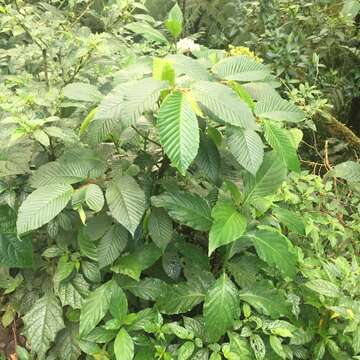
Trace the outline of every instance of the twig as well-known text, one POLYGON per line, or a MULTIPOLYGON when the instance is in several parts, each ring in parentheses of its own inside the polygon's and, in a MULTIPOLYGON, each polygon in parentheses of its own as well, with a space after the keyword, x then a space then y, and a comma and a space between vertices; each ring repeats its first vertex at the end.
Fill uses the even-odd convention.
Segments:
POLYGON ((156 141, 151 139, 147 136, 139 131, 133 124, 131 127, 135 130, 134 131, 147 141, 151 142, 156 145, 160 147, 161 147, 161 144, 157 142, 156 141))
POLYGON ((47 51, 46 49, 42 49, 43 60, 44 64, 44 71, 46 84, 48 89, 50 88, 50 85, 48 71, 47 51))
POLYGON ((75 25, 87 12, 92 5, 94 1, 90 1, 89 3, 84 10, 74 21, 71 25, 71 27, 75 25))

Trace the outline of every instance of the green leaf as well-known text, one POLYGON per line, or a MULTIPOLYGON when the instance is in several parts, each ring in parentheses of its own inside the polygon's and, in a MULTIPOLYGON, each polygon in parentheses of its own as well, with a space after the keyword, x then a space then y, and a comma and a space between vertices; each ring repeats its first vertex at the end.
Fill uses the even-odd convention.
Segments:
POLYGON ((209 237, 209 251, 208 249, 209 257, 213 252, 213 251, 219 247, 230 243, 236 240, 242 236, 246 229, 247 222, 245 217, 239 213, 236 209, 231 203, 227 202, 218 202, 215 206, 212 211, 212 216, 214 221, 210 230, 209 237))
POLYGON ((218 182, 219 178, 220 170, 221 166, 220 155, 216 145, 210 137, 203 134, 201 134, 200 139, 200 144, 198 153, 195 162, 201 171, 211 180, 216 183, 218 182))
POLYGON ((164 44, 168 43, 167 39, 159 31, 155 29, 150 25, 146 23, 135 22, 126 25, 125 28, 137 34, 141 35, 148 40, 151 41, 159 43, 164 44))
POLYGON ((270 98, 265 98, 258 101, 255 107, 255 113, 257 117, 270 120, 289 122, 300 122, 305 120, 305 114, 300 108, 293 104, 289 102, 278 97, 268 97, 270 98))
POLYGON ((152 204, 157 207, 161 207, 165 208, 173 219, 181 224, 183 224, 200 231, 205 231, 209 230, 212 224, 211 210, 208 204, 204 199, 197 195, 187 192, 176 191, 162 194, 162 195, 152 197, 152 204))
POLYGON ((284 277, 289 277, 293 279, 295 277, 297 270, 296 266, 297 262, 297 254, 293 246, 287 238, 278 232, 272 231, 259 230, 248 235, 255 247, 259 257, 270 265, 277 267, 280 270, 284 277))
POLYGON ((128 233, 120 224, 114 224, 110 228, 101 239, 97 247, 97 257, 100 269, 107 266, 112 264, 120 255, 126 247, 128 239, 128 233))
POLYGON ((191 93, 194 98, 203 106, 211 118, 215 120, 236 126, 249 129, 256 129, 257 125, 250 109, 246 102, 242 101, 236 93, 230 87, 218 83, 207 81, 197 81, 193 86, 191 93))
POLYGON ((249 344, 247 340, 243 337, 237 333, 229 331, 228 334, 229 339, 230 343, 230 351, 240 356, 239 360, 253 360, 253 354, 249 344))
POLYGON ((257 172, 255 176, 248 174, 245 178, 245 202, 249 202, 251 200, 256 200, 272 194, 276 192, 281 185, 285 181, 287 174, 286 168, 281 160, 275 152, 269 152, 264 155, 264 160, 260 168, 257 172))
POLYGON ((360 164, 356 162, 352 161, 347 161, 334 166, 334 168, 330 171, 333 176, 341 178, 349 182, 360 182, 360 164))
POLYGON ((5 233, 0 233, 0 265, 8 267, 20 268, 27 267, 31 267, 33 264, 33 250, 32 241, 30 237, 25 237, 20 240, 15 233, 5 233))
POLYGON ((175 70, 171 62, 168 60, 160 58, 154 58, 153 61, 153 79, 161 81, 168 81, 171 86, 175 85, 175 70))
POLYGON ((216 75, 222 79, 229 80, 233 80, 245 82, 256 81, 260 81, 264 80, 269 76, 270 72, 263 64, 259 63, 255 60, 247 56, 239 56, 237 57, 229 57, 222 60, 215 64, 212 70, 216 75))
POLYGON ((268 282, 264 281, 257 281, 252 285, 248 288, 240 291, 239 295, 240 299, 246 302, 256 309, 256 311, 262 314, 269 316, 274 319, 277 319, 283 316, 291 316, 290 303, 287 302, 282 292, 274 287, 268 282))
POLYGON ((104 196, 102 190, 98 185, 94 184, 90 184, 86 186, 85 197, 85 201, 88 207, 92 210, 96 212, 98 212, 103 208, 105 200, 104 201, 104 196))
POLYGON ((225 334, 227 330, 231 329, 234 324, 235 320, 238 320, 240 316, 240 303, 238 295, 238 291, 236 287, 227 276, 226 274, 222 274, 215 282, 208 292, 205 299, 203 311, 205 323, 205 325, 210 342, 217 342, 221 336, 225 334))
POLYGON ((186 360, 190 359, 192 355, 195 350, 195 344, 191 341, 186 341, 178 350, 178 360, 186 360))
POLYGON ((120 284, 123 289, 131 292, 135 296, 143 300, 156 301, 163 293, 165 291, 166 283, 161 280, 156 278, 147 277, 139 281, 128 278, 120 280, 120 284))
POLYGON ((68 305, 75 309, 81 309, 83 301, 89 294, 89 285, 81 274, 77 274, 74 278, 69 281, 63 282, 60 283, 57 293, 60 299, 61 303, 63 307, 68 305))
POLYGON ((183 15, 181 10, 178 4, 176 2, 175 4, 172 8, 169 13, 168 18, 165 22, 165 25, 174 38, 178 38, 181 34, 182 33, 183 15))
POLYGON ((301 216, 295 213, 284 208, 278 207, 273 210, 273 214, 278 218, 280 222, 284 225, 291 231, 296 233, 300 235, 305 235, 305 225, 303 221, 301 216))
POLYGON ((62 316, 62 309, 57 299, 51 295, 46 295, 35 302, 33 306, 27 314, 23 318, 25 326, 25 334, 30 344, 33 351, 37 353, 39 359, 45 359, 45 355, 51 344, 55 339, 58 332, 65 327, 62 316))
POLYGON ((308 288, 322 295, 333 298, 337 298, 341 296, 341 294, 340 290, 337 285, 331 282, 321 279, 315 279, 309 281, 305 284, 308 288))
POLYGON ((81 309, 80 320, 80 326, 79 331, 80 337, 86 337, 96 326, 103 318, 106 314, 109 309, 112 295, 112 280, 100 286, 92 292, 90 294, 84 301, 81 309))
POLYGON ((116 319, 121 321, 124 319, 128 312, 128 302, 125 294, 121 287, 114 281, 113 283, 112 292, 112 296, 109 309, 112 316, 116 319))
POLYGON ((267 82, 251 82, 246 84, 242 84, 242 86, 249 94, 253 100, 258 101, 272 97, 279 97, 280 99, 280 95, 279 95, 271 84, 267 82))
POLYGON ((267 141, 283 160, 289 169, 296 172, 300 172, 300 163, 297 154, 296 149, 293 145, 290 132, 285 129, 281 128, 270 121, 263 121, 264 130, 264 134, 267 141))
POLYGON ((282 344, 279 338, 275 336, 270 336, 269 338, 269 342, 271 347, 277 355, 281 357, 281 359, 286 359, 287 357, 282 344))
POLYGON ((167 96, 160 107, 157 122, 157 126, 159 130, 161 143, 166 153, 174 166, 179 170, 181 174, 185 175, 187 169, 197 155, 199 144, 199 134, 198 123, 196 115, 193 111, 192 107, 185 94, 179 91, 175 91, 167 96))
POLYGON ((101 99, 102 95, 95 86, 86 83, 74 82, 76 83, 71 83, 67 85, 63 88, 63 92, 64 96, 72 100, 90 102, 97 102, 101 99))
POLYGON ((65 208, 73 193, 73 188, 69 185, 54 184, 42 187, 31 193, 21 205, 19 209, 17 224, 17 230, 18 234, 22 234, 40 227, 49 222, 65 208))
POLYGON ((235 127, 227 127, 227 143, 231 153, 232 153, 241 166, 242 166, 253 175, 255 176, 258 170, 262 163, 264 156, 264 145, 259 135, 254 131, 250 129, 243 129, 235 127))
POLYGON ((190 57, 186 56, 182 54, 173 54, 165 57, 165 59, 171 61, 175 70, 177 78, 182 75, 186 75, 194 80, 209 80, 210 76, 205 66, 199 61, 190 57))
POLYGON ((114 346, 114 351, 116 360, 132 360, 134 356, 134 344, 132 339, 125 329, 121 329, 115 339, 114 346))
POLYGON ((106 199, 112 216, 133 235, 143 216, 145 209, 145 196, 143 191, 132 177, 126 176, 119 176, 111 182, 106 191, 106 199))
POLYGON ((151 238, 158 247, 163 251, 164 251, 171 240, 173 232, 173 228, 172 221, 164 209, 160 208, 152 208, 149 218, 148 227, 151 238))
POLYGON ((67 327, 59 332, 57 336, 55 341, 54 354, 61 360, 76 360, 80 357, 81 353, 78 340, 78 328, 77 324, 70 324, 72 325, 67 325, 67 327))
POLYGON ((1 234, 10 233, 16 233, 16 218, 17 214, 16 213, 10 206, 6 205, 1 205, 0 208, 0 232, 1 234))
POLYGON ((132 253, 128 255, 120 257, 111 268, 112 272, 123 274, 128 276, 136 280, 139 280, 142 271, 148 268, 154 264, 161 256, 161 250, 157 246, 152 243, 143 246, 137 249, 132 253))

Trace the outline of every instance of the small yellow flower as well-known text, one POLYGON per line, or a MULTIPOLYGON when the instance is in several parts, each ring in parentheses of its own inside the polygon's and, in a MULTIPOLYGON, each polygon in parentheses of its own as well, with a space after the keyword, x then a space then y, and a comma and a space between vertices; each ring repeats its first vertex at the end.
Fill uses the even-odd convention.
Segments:
POLYGON ((254 59, 256 62, 260 63, 264 62, 262 61, 264 60, 259 57, 252 51, 249 48, 245 47, 229 45, 229 50, 227 51, 227 55, 230 56, 246 56, 254 59))

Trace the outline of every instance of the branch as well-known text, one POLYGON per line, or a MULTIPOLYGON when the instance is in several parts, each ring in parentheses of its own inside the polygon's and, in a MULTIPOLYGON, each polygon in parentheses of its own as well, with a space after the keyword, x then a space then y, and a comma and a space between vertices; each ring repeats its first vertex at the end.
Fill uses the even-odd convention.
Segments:
POLYGON ((147 141, 151 142, 156 145, 160 147, 161 147, 161 144, 151 139, 147 136, 139 131, 133 124, 132 126, 131 126, 134 131, 147 141))

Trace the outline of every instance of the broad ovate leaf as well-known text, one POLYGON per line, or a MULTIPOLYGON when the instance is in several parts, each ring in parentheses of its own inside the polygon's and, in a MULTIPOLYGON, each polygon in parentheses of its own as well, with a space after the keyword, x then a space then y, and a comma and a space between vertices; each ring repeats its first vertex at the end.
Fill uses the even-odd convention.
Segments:
POLYGON ((181 9, 177 3, 175 3, 175 4, 172 8, 169 13, 168 18, 165 22, 166 27, 174 38, 178 38, 181 34, 182 33, 183 15, 181 9))
POLYGON ((100 98, 101 100, 102 95, 95 86, 87 83, 74 82, 67 85, 63 88, 63 92, 64 96, 72 100, 88 102, 98 102, 100 98))
POLYGON ((58 332, 65 327, 62 315, 62 309, 57 299, 52 295, 45 295, 45 296, 37 300, 30 310, 23 318, 25 326, 25 334, 30 344, 33 351, 37 353, 38 358, 42 360, 46 358, 45 354, 54 340, 58 332))
POLYGON ((210 205, 204 199, 197 195, 188 192, 177 191, 173 192, 169 192, 156 196, 152 197, 152 204, 157 207, 162 207, 166 209, 171 217, 176 221, 200 231, 206 231, 210 229, 212 222, 210 205))
POLYGON ((115 339, 114 346, 114 351, 116 360, 132 360, 134 356, 134 344, 132 339, 126 330, 124 328, 119 331, 119 332, 115 339))
POLYGON ((163 252, 171 240, 173 232, 173 227, 172 220, 164 209, 160 208, 152 208, 149 219, 148 224, 149 233, 154 243, 155 243, 163 252))
POLYGON ((214 220, 209 234, 209 248, 208 252, 210 256, 215 249, 219 247, 230 243, 240 238, 243 234, 246 228, 247 222, 245 217, 241 214, 237 210, 232 203, 228 202, 220 202, 215 205, 212 211, 212 216, 214 220))
POLYGON ((98 212, 103 208, 105 200, 104 197, 102 190, 98 185, 94 184, 91 184, 86 187, 85 194, 85 201, 88 207, 92 210, 96 212, 98 212))
POLYGON ((70 200, 74 190, 70 185, 60 184, 55 184, 42 187, 36 190, 27 197, 20 207, 19 210, 17 222, 17 231, 20 235, 29 231, 37 229, 50 221, 64 209, 70 200))
POLYGON ((112 216, 133 235, 141 220, 145 209, 145 196, 143 191, 132 177, 126 176, 118 176, 111 182, 106 191, 106 199, 112 216))
POLYGON ((161 143, 166 153, 174 166, 184 175, 187 169, 197 155, 199 144, 199 133, 197 117, 192 108, 192 107, 185 94, 179 91, 175 91, 167 96, 160 108, 157 121, 157 126, 159 130, 161 143))
POLYGON ((275 96, 270 96, 272 97, 263 98, 259 101, 257 103, 254 110, 257 117, 264 119, 279 121, 288 122, 300 122, 304 120, 306 116, 304 112, 300 108, 293 104, 279 97, 275 96))
POLYGON ((227 143, 231 153, 232 153, 241 166, 242 166, 253 175, 255 176, 263 160, 264 154, 264 145, 260 137, 254 130, 248 129, 243 129, 236 127, 229 127, 227 130, 227 143))
POLYGON ((264 134, 267 141, 271 146, 279 155, 283 160, 287 167, 291 170, 296 172, 300 172, 300 163, 297 154, 296 149, 293 145, 293 142, 289 131, 280 127, 274 123, 270 121, 263 121, 264 130, 264 134))
POLYGON ((240 301, 237 288, 228 277, 225 273, 217 279, 206 295, 203 310, 205 325, 210 342, 217 342, 227 331, 231 329, 235 321, 239 319, 240 315, 240 301))

